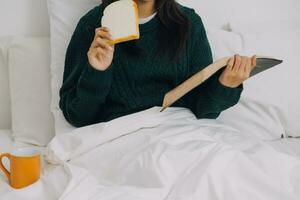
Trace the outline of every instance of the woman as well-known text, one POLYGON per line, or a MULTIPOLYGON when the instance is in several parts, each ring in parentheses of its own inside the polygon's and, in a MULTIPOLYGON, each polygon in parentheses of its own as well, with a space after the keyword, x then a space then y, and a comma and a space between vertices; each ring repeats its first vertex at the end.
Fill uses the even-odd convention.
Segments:
MULTIPOLYGON (((101 27, 100 21, 105 7, 116 0, 103 0, 102 4, 89 12, 79 21, 67 50, 63 83, 60 93, 60 107, 69 123, 77 127, 108 121, 118 117, 134 113, 155 106, 161 106, 164 94, 200 70, 212 63, 212 54, 203 24, 200 17, 191 9, 180 5, 173 0, 137 0, 140 20, 140 39, 133 42, 128 42, 112 46, 108 45, 106 41, 111 39, 108 28, 101 27)), ((173 106, 189 108, 199 118, 217 118, 221 112, 237 103, 241 94, 243 81, 247 79, 256 62, 256 57, 249 58, 237 55, 231 59, 225 69, 221 70, 200 86, 175 103, 173 106)))

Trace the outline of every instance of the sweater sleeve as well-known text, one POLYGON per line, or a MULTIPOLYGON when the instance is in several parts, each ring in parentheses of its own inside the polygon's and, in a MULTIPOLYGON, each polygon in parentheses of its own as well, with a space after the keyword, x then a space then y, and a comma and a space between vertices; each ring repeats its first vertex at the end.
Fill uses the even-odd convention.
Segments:
MULTIPOLYGON (((222 111, 223 111, 234 105, 239 101, 241 93, 243 89, 242 85, 236 88, 230 88, 223 85, 219 82, 219 77, 224 69, 221 69, 206 81, 186 95, 186 101, 189 107, 196 116, 198 118, 210 118, 214 119, 218 117, 222 111)), ((200 17, 194 12, 193 12, 191 32, 191 43, 190 55, 191 53, 189 75, 190 77, 212 63, 213 62, 211 49, 209 43, 204 26, 200 17)))
POLYGON ((113 66, 111 66, 105 71, 99 71, 93 68, 88 62, 87 53, 94 37, 94 30, 89 30, 88 25, 84 19, 81 19, 77 25, 67 49, 65 63, 63 82, 60 92, 60 100, 59 104, 67 121, 74 126, 79 127, 97 123, 101 118, 101 111, 104 107, 105 102, 110 90, 112 82, 112 76, 113 66))

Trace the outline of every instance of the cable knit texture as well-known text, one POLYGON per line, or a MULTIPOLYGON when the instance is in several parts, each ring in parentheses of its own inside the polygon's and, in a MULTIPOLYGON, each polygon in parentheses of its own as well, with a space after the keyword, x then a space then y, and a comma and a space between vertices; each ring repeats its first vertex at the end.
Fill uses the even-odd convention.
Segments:
MULTIPOLYGON (((144 54, 133 54, 128 52, 123 44, 116 45, 113 62, 109 68, 105 71, 98 71, 91 66, 88 61, 87 53, 95 34, 95 29, 101 26, 100 20, 103 14, 103 9, 101 5, 93 9, 81 18, 74 32, 66 53, 65 68, 63 82, 60 92, 60 106, 68 122, 75 126, 79 127, 109 120, 143 110, 155 106, 162 106, 164 94, 188 78, 208 65, 212 63, 212 55, 210 47, 201 18, 197 15, 193 9, 187 8, 179 5, 183 13, 187 16, 191 23, 191 27, 186 47, 177 61, 173 62, 168 59, 168 55, 164 55, 156 56, 160 47, 159 36, 162 26, 157 15, 147 23, 140 25, 141 38, 137 42, 138 46, 142 47, 145 52, 144 54)), ((196 88, 178 101, 173 106, 190 108, 197 118, 217 118, 222 111, 236 104, 240 97, 242 90, 242 85, 237 88, 229 88, 222 85, 218 80, 219 75, 223 71, 219 71, 202 85, 196 88)))

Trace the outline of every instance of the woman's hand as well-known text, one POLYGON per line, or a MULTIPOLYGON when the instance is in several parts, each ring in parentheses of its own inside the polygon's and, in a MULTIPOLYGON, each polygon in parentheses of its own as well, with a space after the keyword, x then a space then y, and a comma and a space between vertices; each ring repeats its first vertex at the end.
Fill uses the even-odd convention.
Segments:
POLYGON ((114 49, 114 45, 110 45, 107 41, 112 40, 112 38, 110 34, 108 29, 104 27, 100 27, 102 28, 97 28, 95 31, 95 36, 93 41, 88 52, 88 59, 91 66, 97 70, 103 71, 107 69, 111 64, 113 59, 114 49))
POLYGON ((254 68, 256 65, 256 56, 250 57, 246 57, 238 55, 233 56, 228 62, 227 66, 219 78, 220 83, 227 87, 234 88, 238 87, 241 84, 247 79, 249 78, 251 72, 254 68))

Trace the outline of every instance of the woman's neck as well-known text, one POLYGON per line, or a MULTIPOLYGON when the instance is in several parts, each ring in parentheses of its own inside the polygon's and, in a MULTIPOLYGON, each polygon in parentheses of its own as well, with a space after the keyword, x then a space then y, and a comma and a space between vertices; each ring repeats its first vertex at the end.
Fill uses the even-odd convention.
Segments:
POLYGON ((145 18, 151 16, 155 11, 155 0, 139 0, 137 1, 138 5, 139 17, 141 18, 145 18))

